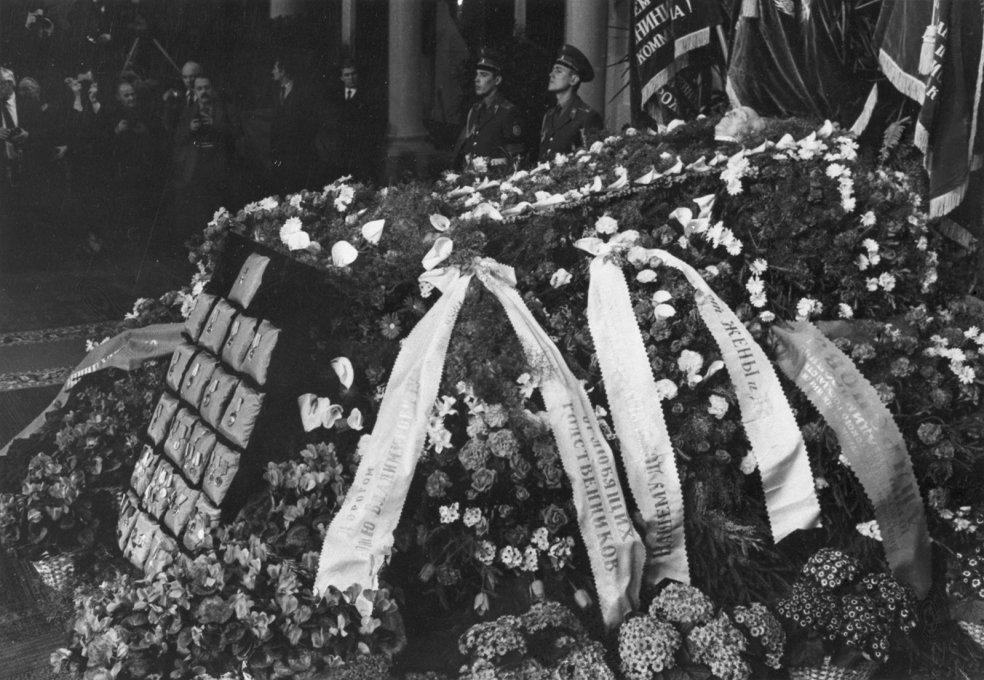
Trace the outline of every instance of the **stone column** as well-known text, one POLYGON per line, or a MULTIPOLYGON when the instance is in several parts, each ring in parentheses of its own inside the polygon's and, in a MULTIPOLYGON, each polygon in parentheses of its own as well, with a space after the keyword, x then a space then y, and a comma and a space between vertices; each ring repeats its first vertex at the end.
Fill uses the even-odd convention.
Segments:
POLYGON ((300 14, 304 8, 305 0, 270 0, 270 18, 286 17, 300 14))
POLYGON ((578 48, 589 60, 595 70, 595 78, 591 83, 583 84, 579 90, 579 95, 590 106, 605 115, 606 58, 607 54, 608 0, 565 0, 565 42, 578 48))
POLYGON ((527 25, 527 0, 514 0, 514 30, 521 33, 524 33, 527 25))
POLYGON ((623 61, 629 50, 632 7, 632 3, 621 0, 609 0, 609 14, 607 52, 608 63, 612 65, 609 69, 606 77, 605 98, 606 107, 604 113, 605 128, 611 132, 617 132, 632 122, 629 64, 623 61))
POLYGON ((356 9, 356 0, 341 0, 341 41, 344 46, 348 47, 350 54, 354 56, 355 52, 356 9))
POLYGON ((389 48, 388 61, 388 123, 387 146, 387 174, 390 178, 409 169, 417 175, 426 171, 426 155, 434 150, 427 140, 427 133, 423 123, 423 111, 424 107, 421 40, 422 26, 422 0, 390 0, 388 23, 389 48))

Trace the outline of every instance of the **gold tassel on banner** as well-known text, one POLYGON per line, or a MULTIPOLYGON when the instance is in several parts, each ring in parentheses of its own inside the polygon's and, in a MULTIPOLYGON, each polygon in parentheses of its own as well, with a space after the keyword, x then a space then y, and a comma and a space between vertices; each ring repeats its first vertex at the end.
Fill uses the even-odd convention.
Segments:
POLYGON ((759 0, 743 0, 740 17, 745 18, 760 18, 760 13, 759 0))
POLYGON ((923 35, 918 68, 919 75, 929 75, 932 71, 934 60, 934 53, 936 46, 936 41, 938 34, 937 26, 939 21, 940 0, 934 0, 934 3, 931 22, 926 28, 923 35))

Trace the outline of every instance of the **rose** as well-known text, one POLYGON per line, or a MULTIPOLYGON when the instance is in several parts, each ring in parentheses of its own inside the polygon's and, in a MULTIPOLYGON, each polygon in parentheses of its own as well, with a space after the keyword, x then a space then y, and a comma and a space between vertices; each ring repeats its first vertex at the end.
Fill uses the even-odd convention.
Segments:
POLYGON ((519 448, 519 444, 513 432, 509 430, 498 430, 489 435, 487 442, 489 447, 494 455, 501 458, 513 458, 518 452, 519 448))
POLYGON ((485 444, 480 441, 475 439, 471 439, 461 448, 458 457, 460 463, 466 470, 473 471, 483 467, 488 459, 488 449, 485 444))
POLYGON ((532 468, 532 466, 524 457, 517 455, 512 457, 511 461, 512 471, 511 477, 514 482, 519 483, 526 478, 532 468))
POLYGON ((549 488, 560 488, 564 477, 563 469, 555 465, 550 464, 543 466, 542 471, 545 484, 549 488))
POLYGON ((496 474, 493 470, 486 468, 481 468, 472 473, 472 487, 476 492, 480 493, 490 490, 495 481, 496 474))
POLYGON ((569 520, 565 511, 560 507, 555 504, 552 504, 541 511, 541 518, 544 524, 551 533, 554 534, 567 524, 569 520))
POLYGON ((426 484, 426 491, 428 495, 433 498, 439 498, 444 496, 447 489, 451 487, 452 483, 447 474, 442 471, 434 471, 428 478, 426 484))

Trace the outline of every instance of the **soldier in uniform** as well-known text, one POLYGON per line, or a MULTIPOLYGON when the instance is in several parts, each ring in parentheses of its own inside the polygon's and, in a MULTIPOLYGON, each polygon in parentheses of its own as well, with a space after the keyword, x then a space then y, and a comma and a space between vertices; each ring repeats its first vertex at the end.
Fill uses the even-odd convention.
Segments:
POLYGON ((502 82, 502 59, 494 52, 483 48, 476 69, 474 84, 476 93, 480 99, 469 110, 464 128, 459 136, 455 149, 455 163, 458 168, 469 165, 472 159, 479 157, 489 158, 489 166, 504 166, 516 161, 523 151, 521 118, 518 108, 503 97, 499 90, 502 82))
POLYGON ((538 157, 540 161, 550 160, 557 154, 567 154, 586 144, 584 130, 599 130, 604 126, 600 114, 591 108, 578 96, 577 91, 581 83, 591 81, 594 77, 594 71, 588 59, 576 48, 570 45, 563 45, 555 61, 549 79, 548 91, 555 95, 557 104, 543 116, 538 157))

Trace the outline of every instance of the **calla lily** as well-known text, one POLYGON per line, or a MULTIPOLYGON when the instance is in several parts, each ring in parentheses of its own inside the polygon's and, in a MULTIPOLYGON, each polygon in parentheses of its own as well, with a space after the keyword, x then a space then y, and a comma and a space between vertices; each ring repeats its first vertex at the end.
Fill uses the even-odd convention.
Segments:
POLYGON ((429 218, 430 223, 433 228, 440 232, 446 232, 450 226, 450 221, 446 216, 439 214, 431 214, 429 218))
POLYGON ((448 198, 455 198, 471 194, 475 192, 475 188, 471 186, 463 186, 452 190, 447 194, 448 198))
POLYGON ((654 292, 653 298, 654 304, 658 304, 667 302, 672 299, 671 294, 667 291, 663 289, 654 292))
POLYGON ((650 171, 641 176, 634 181, 635 184, 644 186, 652 183, 656 179, 661 176, 653 167, 650 171))
POLYGON ((281 235, 281 241, 287 246, 290 251, 302 250, 308 248, 311 244, 310 236, 305 231, 296 231, 281 235))
POLYGON ((657 276, 656 272, 650 269, 646 269, 639 272, 636 276, 636 280, 640 283, 650 283, 656 280, 657 276))
POLYGON ((819 138, 826 138, 832 136, 834 129, 833 124, 829 119, 824 122, 822 127, 816 133, 819 138))
POLYGON ((531 204, 527 201, 523 201, 503 210, 502 213, 505 216, 514 216, 522 214, 531 208, 531 204))
POLYGON ((703 218, 709 215, 713 207, 716 197, 715 193, 702 196, 692 199, 699 209, 699 217, 703 218))
POLYGON ((676 220, 685 227, 693 220, 693 213, 688 207, 678 207, 669 214, 667 218, 676 220))
POLYGON ((615 181, 608 185, 607 189, 610 191, 616 191, 625 188, 628 184, 628 179, 626 175, 620 175, 615 181))
POLYGON ((446 237, 439 237, 434 243, 422 260, 423 267, 427 270, 431 270, 449 257, 453 250, 453 243, 451 239, 446 237))
POLYGON ((366 223, 361 230, 362 236, 370 243, 374 245, 379 243, 385 224, 385 219, 378 219, 366 223))
POLYGON ((438 268, 423 272, 418 278, 422 293, 426 288, 429 292, 423 296, 427 297, 431 289, 436 288, 442 292, 446 290, 447 286, 458 276, 458 270, 454 267, 448 268, 438 268))
POLYGON ((595 237, 586 237, 576 241, 574 246, 594 256, 605 255, 611 251, 611 246, 600 239, 595 237))
POLYGON ((331 254, 333 265, 337 267, 345 267, 354 262, 357 258, 359 253, 351 244, 344 240, 336 243, 332 246, 331 254))
POLYGON ((499 186, 501 182, 498 180, 490 180, 486 178, 475 188, 479 191, 499 186))
POLYGON ((478 219, 484 217, 488 217, 495 221, 503 221, 503 217, 499 210, 489 203, 485 202, 478 205, 472 212, 473 218, 478 219))
POLYGON ((674 119, 667 124, 666 128, 667 132, 669 132, 681 126, 685 125, 684 121, 680 119, 674 119))
POLYGON ((363 417, 361 411, 357 408, 353 408, 346 420, 346 422, 349 428, 356 431, 361 431, 363 428, 363 417))
POLYGON ((675 316, 676 312, 675 308, 667 304, 659 304, 654 307, 654 316, 658 319, 669 318, 675 316))
POLYGON ((704 156, 701 156, 698 160, 693 162, 686 166, 686 170, 690 171, 699 172, 708 172, 711 168, 707 163, 704 156))
POLYGON ((669 169, 662 174, 667 175, 672 175, 681 173, 683 169, 684 165, 682 160, 678 156, 676 163, 669 169))
POLYGON ((795 141, 791 134, 785 133, 776 144, 776 148, 783 151, 790 150, 795 150, 797 146, 795 141))
POLYGON ((335 373, 342 385, 347 389, 351 388, 354 381, 354 369, 350 360, 346 357, 336 357, 331 362, 331 367, 335 373))
POLYGON ((771 148, 772 143, 767 140, 758 146, 750 150, 748 150, 747 155, 753 155, 757 154, 762 153, 771 148))
POLYGON ((556 271, 551 277, 550 284, 555 289, 566 285, 570 282, 571 278, 570 272, 562 268, 556 271))

